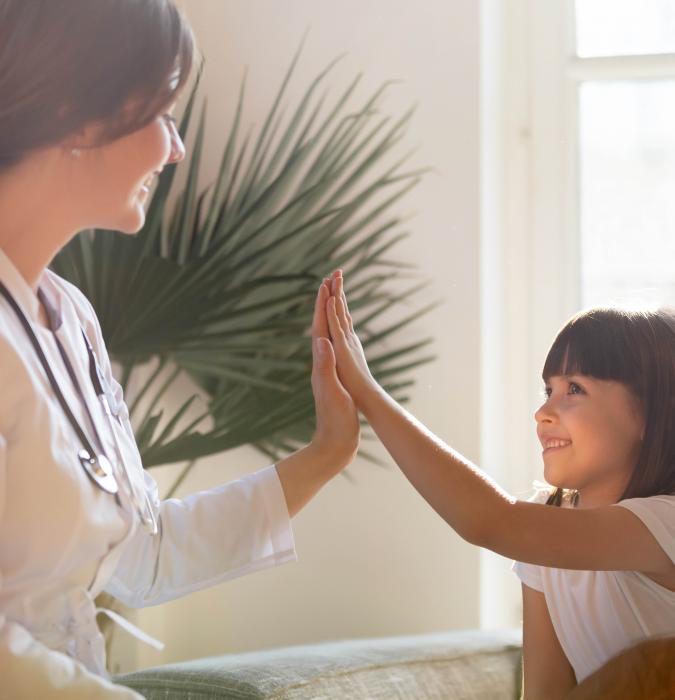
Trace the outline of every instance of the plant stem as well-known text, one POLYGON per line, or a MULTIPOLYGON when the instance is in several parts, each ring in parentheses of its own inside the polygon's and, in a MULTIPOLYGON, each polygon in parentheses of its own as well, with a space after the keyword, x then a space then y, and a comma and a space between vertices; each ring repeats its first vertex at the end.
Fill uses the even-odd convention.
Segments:
POLYGON ((166 358, 161 358, 157 367, 150 378, 146 383, 140 393, 135 398, 129 410, 130 417, 132 417, 141 400, 149 390, 151 386, 166 364, 166 358))
POLYGON ((186 465, 172 485, 165 496, 163 500, 171 498, 179 487, 183 482, 187 476, 189 472, 196 462, 198 460, 192 460, 186 465))

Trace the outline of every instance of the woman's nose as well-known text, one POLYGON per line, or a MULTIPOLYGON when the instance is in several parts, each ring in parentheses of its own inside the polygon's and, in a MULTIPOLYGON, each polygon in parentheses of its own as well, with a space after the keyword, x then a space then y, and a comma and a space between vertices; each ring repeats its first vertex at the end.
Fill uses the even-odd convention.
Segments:
POLYGON ((183 160, 186 154, 185 147, 181 138, 175 125, 171 124, 171 149, 167 164, 177 163, 183 160))

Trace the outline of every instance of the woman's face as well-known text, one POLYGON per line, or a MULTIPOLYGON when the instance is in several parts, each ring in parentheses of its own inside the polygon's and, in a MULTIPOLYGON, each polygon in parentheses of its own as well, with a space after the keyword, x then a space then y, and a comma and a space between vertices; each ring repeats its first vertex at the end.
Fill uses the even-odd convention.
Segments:
POLYGON ((620 497, 628 482, 639 455, 644 425, 638 401, 626 386, 616 381, 600 380, 584 375, 566 375, 550 377, 545 386, 546 401, 535 413, 538 435, 543 449, 544 473, 546 481, 555 486, 580 490, 581 505, 589 506, 613 503, 620 497))
POLYGON ((82 228, 104 228, 129 233, 137 233, 145 222, 145 206, 149 199, 150 189, 156 181, 156 177, 166 165, 181 161, 185 155, 185 149, 176 127, 171 108, 140 129, 91 151, 83 150, 80 157, 82 181, 80 202, 84 219, 82 228))

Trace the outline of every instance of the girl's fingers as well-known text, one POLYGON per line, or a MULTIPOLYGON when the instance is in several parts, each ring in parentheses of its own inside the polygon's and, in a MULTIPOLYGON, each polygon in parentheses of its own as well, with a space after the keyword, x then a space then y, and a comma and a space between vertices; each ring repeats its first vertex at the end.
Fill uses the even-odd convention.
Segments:
POLYGON ((346 334, 350 329, 349 326, 349 322, 346 316, 345 310, 342 298, 342 294, 335 297, 335 304, 336 314, 343 332, 346 334))
POLYGON ((354 333, 353 321, 347 305, 347 301, 345 293, 343 291, 341 296, 344 307, 345 313, 350 331, 354 333))
POLYGON ((332 273, 331 278, 331 284, 330 289, 333 296, 337 296, 338 292, 338 281, 342 276, 342 270, 337 270, 332 273))
POLYGON ((341 275, 337 281, 337 290, 336 297, 338 301, 337 306, 338 317, 345 332, 349 331, 353 331, 353 324, 350 317, 347 306, 347 302, 345 292, 344 294, 343 279, 341 275))
POLYGON ((341 331, 340 323, 336 311, 336 298, 332 295, 328 300, 326 308, 327 310, 327 321, 331 339, 334 340, 337 338, 341 331))
POLYGON ((326 300, 328 296, 328 290, 324 282, 322 283, 318 291, 316 299, 312 324, 312 338, 324 337, 328 338, 328 325, 325 310, 326 300))
POLYGON ((346 298, 343 287, 343 278, 341 270, 337 270, 332 273, 330 280, 330 286, 331 298, 334 299, 334 312, 339 325, 344 333, 353 331, 353 323, 348 311, 346 298))
POLYGON ((352 320, 351 314, 349 312, 349 308, 347 305, 347 295, 345 294, 344 281, 344 277, 340 276, 338 283, 338 289, 339 295, 342 300, 343 311, 346 323, 350 331, 354 332, 354 323, 352 320))

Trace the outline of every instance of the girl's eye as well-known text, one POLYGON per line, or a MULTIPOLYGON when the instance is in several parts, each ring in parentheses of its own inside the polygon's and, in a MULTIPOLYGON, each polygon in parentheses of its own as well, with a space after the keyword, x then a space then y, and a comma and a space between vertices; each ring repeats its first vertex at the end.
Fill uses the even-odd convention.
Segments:
MULTIPOLYGON (((584 391, 580 385, 575 382, 569 382, 568 393, 575 395, 584 393, 584 391)), ((545 386, 542 390, 542 394, 546 399, 550 398, 552 391, 551 386, 545 386)))

